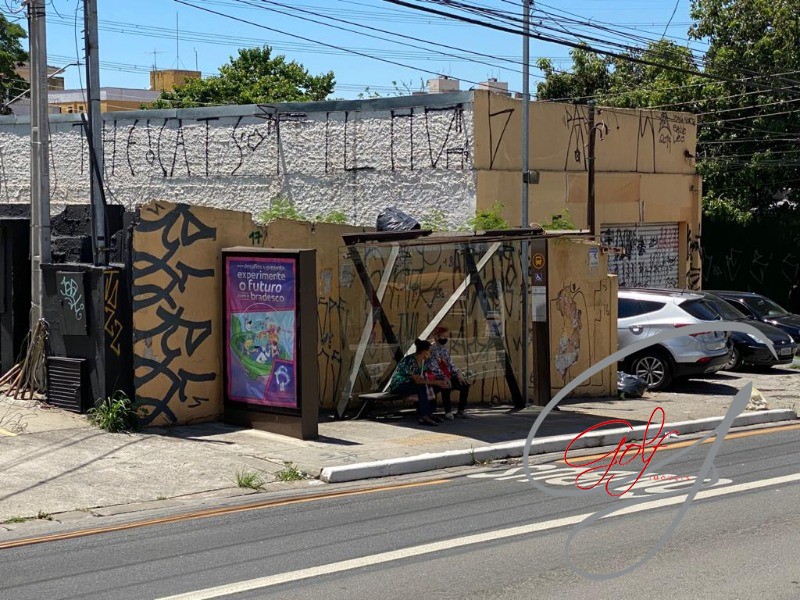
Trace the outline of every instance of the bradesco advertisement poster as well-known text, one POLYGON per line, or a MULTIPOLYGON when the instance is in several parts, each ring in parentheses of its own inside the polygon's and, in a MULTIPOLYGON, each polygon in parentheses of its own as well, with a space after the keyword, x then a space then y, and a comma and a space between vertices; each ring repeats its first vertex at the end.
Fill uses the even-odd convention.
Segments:
POLYGON ((229 400, 248 404, 293 409, 298 409, 296 377, 296 263, 294 259, 254 256, 246 257, 226 256, 226 327, 227 331, 226 358, 228 393, 229 400))

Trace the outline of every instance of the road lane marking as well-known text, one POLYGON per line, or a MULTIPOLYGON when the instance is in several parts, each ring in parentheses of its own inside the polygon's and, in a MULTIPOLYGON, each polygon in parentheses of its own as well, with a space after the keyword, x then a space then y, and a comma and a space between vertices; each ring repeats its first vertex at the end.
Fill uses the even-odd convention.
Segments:
MULTIPOLYGON (((156 600, 208 600, 234 594, 261 589, 321 576, 342 573, 342 572, 472 545, 546 531, 580 523, 595 513, 588 513, 580 515, 460 537, 342 561, 214 587, 160 598, 156 600)), ((800 473, 759 481, 740 484, 732 486, 701 491, 696 495, 695 500, 706 499, 788 483, 800 482, 800 473)), ((680 504, 686 499, 686 495, 682 495, 629 506, 603 518, 615 517, 680 504)))
MULTIPOLYGON (((730 433, 725 436, 725 440, 742 438, 794 430, 800 429, 800 423, 793 425, 788 425, 749 431, 745 431, 730 433)), ((697 443, 697 440, 686 440, 688 441, 677 442, 667 445, 659 446, 659 452, 663 450, 673 450, 687 447, 697 443)), ((575 459, 588 460, 605 457, 608 453, 603 454, 583 455, 575 455, 575 459)), ((717 436, 713 436, 699 443, 704 444, 713 443, 717 436)), ((563 459, 555 462, 565 464, 563 459)))
POLYGON ((160 524, 171 523, 218 516, 267 508, 273 508, 295 504, 382 492, 436 485, 451 481, 449 478, 428 481, 398 484, 369 488, 312 495, 279 500, 266 501, 242 506, 225 507, 183 514, 116 525, 22 539, 5 542, 0 542, 0 549, 6 549, 48 542, 65 540, 106 533, 126 530, 160 524))
POLYGON ((17 434, 6 430, 2 428, 0 428, 0 435, 11 437, 15 437, 18 435, 17 434))

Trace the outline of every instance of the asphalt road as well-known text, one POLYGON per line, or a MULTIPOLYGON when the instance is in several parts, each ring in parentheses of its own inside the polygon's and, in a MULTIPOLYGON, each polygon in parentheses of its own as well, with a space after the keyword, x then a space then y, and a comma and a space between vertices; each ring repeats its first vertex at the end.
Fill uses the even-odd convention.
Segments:
MULTIPOLYGON (((0 596, 13 599, 110 598, 162 598, 184 593, 186 598, 374 599, 441 598, 484 598, 523 599, 611 598, 800 599, 800 427, 778 430, 757 430, 726 441, 715 461, 722 481, 699 495, 665 547, 641 568, 615 579, 596 581, 580 576, 565 562, 565 543, 575 523, 603 508, 628 506, 625 501, 601 493, 587 497, 555 498, 532 487, 517 465, 480 466, 421 479, 374 483, 380 488, 353 494, 284 503, 267 508, 180 521, 0 550, 0 596), (235 585, 215 592, 215 586, 235 585)), ((644 480, 657 473, 648 470, 633 494, 645 502, 630 513, 610 517, 577 534, 569 552, 574 564, 593 573, 609 573, 637 562, 664 531, 680 505, 663 497, 663 486, 690 485, 711 445, 702 445, 669 466, 668 474, 691 478, 685 482, 644 480)), ((574 474, 565 477, 565 466, 552 456, 538 459, 533 472, 553 490, 574 489, 574 474)), ((337 492, 336 485, 315 488, 317 494, 337 492)), ((659 460, 680 450, 659 450, 659 460)))

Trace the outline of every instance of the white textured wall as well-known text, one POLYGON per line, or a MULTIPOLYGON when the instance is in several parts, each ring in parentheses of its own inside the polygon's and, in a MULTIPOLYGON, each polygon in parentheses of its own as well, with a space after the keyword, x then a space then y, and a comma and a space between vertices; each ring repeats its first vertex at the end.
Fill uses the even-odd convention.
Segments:
MULTIPOLYGON (((249 106, 104 114, 105 175, 112 194, 108 202, 116 201, 130 207, 155 198, 258 213, 269 206, 269 201, 280 193, 289 198, 302 215, 312 218, 335 210, 345 212, 352 223, 373 225, 380 209, 393 204, 422 219, 434 209, 442 211, 451 225, 459 225, 475 213, 475 186, 472 165, 472 105, 469 93, 365 101, 279 104, 272 108, 249 106)), ((52 142, 51 185, 53 213, 65 204, 88 202, 88 147, 77 116, 60 114, 51 121, 52 142)), ((26 118, 0 117, 0 202, 29 202, 29 125, 26 118)))

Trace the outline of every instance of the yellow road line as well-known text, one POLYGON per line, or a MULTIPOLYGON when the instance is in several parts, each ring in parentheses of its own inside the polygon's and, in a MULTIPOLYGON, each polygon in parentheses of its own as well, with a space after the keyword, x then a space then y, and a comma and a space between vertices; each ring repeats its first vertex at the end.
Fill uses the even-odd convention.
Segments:
POLYGON ((22 539, 5 542, 0 542, 0 549, 7 549, 36 544, 77 538, 111 532, 127 530, 159 524, 179 522, 249 511, 331 499, 419 487, 436 485, 450 481, 448 478, 430 481, 389 485, 379 487, 311 495, 287 499, 267 501, 240 506, 211 509, 183 514, 116 525, 22 539))
MULTIPOLYGON (((785 431, 800 429, 800 424, 796 424, 756 430, 731 433, 725 436, 725 440, 763 435, 785 431)), ((697 443, 695 439, 690 441, 677 442, 659 447, 659 452, 662 450, 674 450, 690 446, 697 443)), ((574 458, 584 460, 582 459, 590 460, 605 457, 607 453, 602 454, 586 455, 580 455, 574 458)), ((702 444, 712 443, 715 440, 716 436, 710 438, 700 443, 702 444)), ((564 460, 559 460, 558 463, 566 464, 564 460)), ((574 466, 582 466, 579 463, 574 466)))
POLYGON ((11 437, 15 437, 17 434, 8 431, 2 428, 0 428, 0 435, 11 437))

